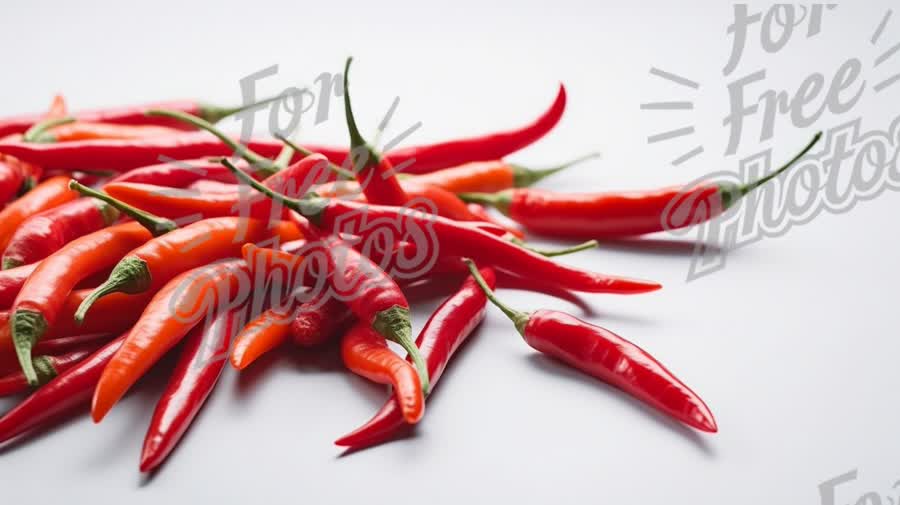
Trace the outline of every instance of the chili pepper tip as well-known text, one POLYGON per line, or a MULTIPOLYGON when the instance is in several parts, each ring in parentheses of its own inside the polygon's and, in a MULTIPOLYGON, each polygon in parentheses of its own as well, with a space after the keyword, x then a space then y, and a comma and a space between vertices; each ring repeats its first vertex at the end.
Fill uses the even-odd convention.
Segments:
POLYGON ((31 351, 34 345, 46 331, 48 325, 46 320, 40 313, 26 310, 18 310, 14 313, 10 323, 13 342, 20 365, 28 383, 33 386, 38 385, 39 379, 32 360, 31 351))
POLYGON ((602 157, 602 153, 598 152, 593 152, 551 168, 539 169, 533 169, 511 163, 510 166, 513 171, 513 187, 528 187, 548 177, 588 160, 602 157))
POLYGON ((430 391, 430 382, 428 370, 419 350, 412 338, 412 330, 409 309, 396 305, 390 308, 378 312, 372 324, 373 329, 384 337, 399 344, 411 357, 416 368, 421 381, 423 394, 427 396, 430 391))

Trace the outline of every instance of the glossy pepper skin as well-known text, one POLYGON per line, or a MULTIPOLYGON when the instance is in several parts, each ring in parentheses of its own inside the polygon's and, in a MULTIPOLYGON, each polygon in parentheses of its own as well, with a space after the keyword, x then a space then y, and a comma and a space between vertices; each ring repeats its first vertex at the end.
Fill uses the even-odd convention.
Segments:
POLYGON ((81 198, 46 211, 26 219, 12 236, 6 249, 2 256, 2 266, 4 270, 36 262, 49 256, 73 240, 111 225, 119 218, 119 212, 104 202, 89 198, 81 198))
POLYGON ((568 238, 592 238, 603 239, 631 237, 687 227, 710 220, 720 215, 744 196, 787 170, 808 153, 821 137, 819 132, 803 150, 786 164, 761 179, 743 185, 706 183, 689 187, 679 186, 647 191, 567 194, 528 188, 506 190, 493 195, 477 194, 463 194, 463 199, 473 202, 493 205, 530 231, 543 235, 568 238))
MULTIPOLYGON (((636 294, 659 290, 661 285, 654 282, 600 274, 562 265, 470 224, 455 221, 402 208, 359 203, 337 199, 327 199, 312 195, 299 200, 286 198, 267 188, 230 166, 239 179, 303 216, 318 228, 343 233, 349 224, 357 222, 364 216, 368 222, 403 223, 405 230, 414 224, 420 230, 431 230, 438 239, 436 246, 440 249, 431 252, 442 257, 458 257, 469 256, 486 265, 498 266, 523 277, 540 276, 554 279, 561 287, 575 291, 627 294, 636 294)), ((393 238, 399 242, 405 241, 404 230, 395 230, 391 227, 362 227, 357 233, 365 239, 374 233, 386 231, 393 234, 393 238)))
POLYGON ((489 300, 510 318, 528 345, 540 352, 616 387, 675 419, 701 431, 716 432, 718 428, 711 412, 702 399, 644 350, 607 329, 593 325, 568 314, 553 310, 539 310, 529 313, 520 312, 510 308, 497 299, 480 275, 472 260, 465 260, 472 275, 482 288, 489 300))
POLYGON ((421 420, 424 413, 424 397, 421 387, 421 383, 413 366, 389 349, 384 338, 373 330, 370 325, 364 322, 359 322, 343 335, 341 343, 341 354, 344 362, 349 370, 376 383, 391 385, 403 419, 406 423, 414 424, 421 420))
MULTIPOLYGON (((89 166, 94 169, 121 171, 157 163, 161 155, 173 159, 192 159, 202 157, 232 155, 232 150, 210 135, 191 132, 175 136, 135 140, 96 140, 49 144, 33 144, 18 142, 0 142, 0 153, 10 154, 30 163, 63 170, 89 166)), ((533 143, 549 133, 562 117, 566 103, 566 92, 562 84, 552 105, 540 116, 532 122, 515 129, 479 136, 431 144, 395 149, 384 156, 394 167, 403 167, 405 173, 420 174, 469 162, 500 159, 533 143)), ((309 151, 320 153, 339 166, 344 164, 348 156, 348 148, 316 145, 306 145, 309 151)), ((274 158, 282 148, 281 142, 252 138, 247 145, 249 149, 268 158, 274 158)), ((179 121, 169 116, 148 116, 157 124, 172 126, 179 121)), ((149 119, 145 112, 156 109, 178 110, 198 115, 180 108, 159 104, 154 108, 141 108, 145 120, 149 119)), ((195 128, 187 123, 181 122, 183 128, 195 128)))
POLYGON ((264 354, 276 348, 287 341, 290 332, 291 312, 278 309, 268 309, 245 325, 236 336, 230 355, 230 364, 239 371, 244 369, 264 354))
MULTIPOLYGON (((122 182, 153 184, 174 188, 185 188, 200 180, 209 180, 227 183, 237 183, 236 179, 218 160, 210 158, 199 158, 190 160, 182 160, 139 167, 120 174, 111 180, 107 184, 122 182)), ((234 164, 245 171, 250 171, 249 165, 243 161, 239 161, 234 164)))
POLYGON ((10 308, 19 292, 27 279, 37 266, 37 262, 32 264, 25 265, 10 269, 0 271, 0 310, 6 310, 10 308))
POLYGON ((97 385, 92 402, 92 416, 95 422, 99 422, 138 379, 144 375, 161 357, 184 338, 186 334, 200 322, 211 304, 221 309, 230 303, 237 302, 231 297, 240 295, 240 283, 249 278, 249 271, 242 260, 233 260, 195 268, 183 273, 166 284, 149 302, 120 349, 106 367, 97 385))
POLYGON ((260 220, 231 217, 202 220, 152 239, 126 253, 113 269, 107 281, 97 287, 76 314, 76 320, 84 316, 95 301, 114 292, 135 294, 147 291, 154 292, 182 272, 225 258, 240 256, 241 246, 246 242, 256 242, 276 238, 283 242, 299 238, 299 231, 292 223, 280 222, 270 228, 270 223, 260 220))
POLYGON ((95 386, 108 362, 121 346, 124 340, 124 335, 112 341, 73 367, 57 376, 0 418, 0 444, 25 433, 36 429, 49 426, 75 411, 88 405, 95 386))
POLYGON ((298 347, 316 347, 326 344, 334 338, 354 320, 353 314, 347 305, 331 296, 324 300, 314 299, 299 305, 295 318, 291 321, 289 329, 289 336, 298 347))
POLYGON ((16 160, 6 156, 0 155, 0 205, 10 201, 16 196, 22 186, 25 179, 25 174, 20 165, 16 160))
POLYGON ((5 207, 0 213, 0 251, 5 251, 12 237, 20 225, 28 218, 38 213, 58 206, 78 198, 78 194, 68 188, 69 177, 59 176, 43 181, 23 196, 5 207))
POLYGON ((100 230, 76 239, 39 263, 18 294, 13 304, 10 324, 14 343, 24 372, 31 383, 37 380, 31 361, 31 348, 55 323, 69 295, 79 282, 93 274, 111 266, 129 251, 151 239, 150 233, 138 223, 131 222, 100 230))
POLYGON ((50 128, 38 136, 34 141, 47 143, 102 139, 113 139, 130 140, 178 134, 180 130, 168 127, 152 125, 123 125, 99 122, 75 121, 70 123, 64 124, 50 128))
MULTIPOLYGON (((202 117, 211 122, 216 122, 228 116, 241 111, 245 107, 224 107, 206 104, 192 100, 177 100, 147 104, 98 109, 75 112, 72 116, 80 121, 108 123, 123 125, 154 125, 180 129, 190 129, 183 123, 164 118, 148 118, 145 114, 147 110, 162 108, 181 111, 202 117)), ((0 137, 18 133, 23 133, 36 124, 47 118, 46 114, 35 114, 33 115, 23 115, 0 119, 0 137)), ((66 116, 66 112, 64 108, 57 113, 56 117, 66 116)), ((263 105, 259 103, 251 106, 263 105)))
MULTIPOLYGON (((486 296, 470 276, 463 284, 458 291, 444 302, 431 316, 416 340, 416 344, 420 348, 427 365, 433 386, 437 384, 443 372, 457 350, 484 319, 486 312, 486 296)), ((337 440, 336 445, 358 449, 376 444, 388 439, 404 426, 405 422, 397 398, 391 397, 373 418, 361 427, 337 440)), ((483 267, 480 271, 488 286, 493 287, 495 283, 493 269, 483 267)))
POLYGON ((143 443, 139 467, 141 472, 151 472, 162 464, 184 435, 217 383, 225 364, 230 342, 240 328, 245 316, 245 306, 223 312, 214 317, 211 324, 202 324, 194 328, 188 335, 175 368, 168 383, 155 409, 143 443))
MULTIPOLYGON (((55 377, 76 365, 91 354, 96 348, 86 348, 57 356, 41 355, 33 358, 33 366, 38 372, 38 386, 45 384, 55 377)), ((21 370, 0 377, 0 397, 14 395, 27 391, 32 387, 21 370)))

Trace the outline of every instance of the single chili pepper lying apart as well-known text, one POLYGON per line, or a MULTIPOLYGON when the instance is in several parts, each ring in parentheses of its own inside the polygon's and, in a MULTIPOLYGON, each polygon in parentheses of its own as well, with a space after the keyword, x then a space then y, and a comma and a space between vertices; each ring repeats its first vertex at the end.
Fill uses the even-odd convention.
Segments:
POLYGON ((196 327, 189 333, 175 368, 154 412, 144 440, 140 461, 140 472, 149 472, 159 467, 179 442, 217 383, 225 364, 228 348, 232 338, 243 322, 245 310, 242 306, 216 315, 210 324, 203 324, 196 327))
POLYGON ((0 251, 5 251, 13 235, 21 224, 30 217, 43 211, 48 210, 78 198, 78 193, 68 189, 69 178, 65 177, 54 177, 42 182, 24 196, 10 204, 0 212, 0 251))
POLYGON ((677 420, 702 431, 717 432, 717 425, 710 410, 701 399, 654 358, 641 348, 606 329, 587 323, 568 314, 551 310, 540 310, 530 313, 513 310, 498 299, 479 273, 474 262, 466 259, 469 270, 489 300, 514 322, 516 328, 528 345, 542 353, 548 355, 620 389, 677 420))
MULTIPOLYGON (((209 135, 191 132, 174 136, 132 140, 106 139, 47 144, 0 141, 0 152, 49 169, 61 169, 86 168, 121 171, 158 163, 161 157, 172 159, 190 159, 213 156, 228 156, 233 152, 229 147, 209 135)), ((559 92, 552 106, 533 122, 517 129, 476 137, 420 146, 412 146, 387 153, 385 157, 394 167, 404 167, 403 172, 419 174, 476 161, 500 159, 531 144, 546 135, 558 122, 565 108, 566 96, 564 87, 560 85, 559 92)), ((141 108, 145 115, 152 110, 155 114, 143 116, 144 121, 134 120, 127 124, 162 124, 170 127, 178 123, 174 116, 157 114, 166 110, 198 115, 178 107, 141 108)), ((266 157, 275 157, 282 147, 281 143, 265 139, 251 139, 245 147, 266 157)), ((347 148, 307 145, 309 151, 321 153, 338 166, 343 164, 348 156, 347 148)), ((186 128, 190 125, 181 123, 186 128)))
POLYGON ((137 380, 147 372, 162 356, 180 341, 203 317, 212 306, 223 310, 230 303, 242 304, 245 300, 233 299, 247 296, 246 290, 241 292, 241 282, 246 287, 249 271, 242 260, 233 260, 195 268, 185 272, 171 280, 151 300, 118 351, 104 370, 95 390, 92 405, 92 416, 95 422, 99 422, 137 380))
POLYGON ((112 265, 128 252, 151 238, 150 233, 140 224, 132 222, 103 229, 74 240, 40 263, 25 283, 13 303, 11 324, 13 341, 23 370, 30 383, 37 382, 37 377, 31 361, 31 347, 43 337, 49 327, 53 326, 70 293, 81 280, 112 265))
MULTIPOLYGON (((191 100, 170 101, 150 104, 91 110, 77 112, 72 116, 79 121, 109 123, 123 125, 154 125, 182 129, 189 128, 182 123, 161 118, 148 119, 145 114, 147 110, 162 108, 176 110, 202 117, 207 121, 216 122, 231 115, 258 107, 281 98, 278 96, 248 105, 236 107, 224 107, 206 104, 191 100)), ((18 133, 24 133, 35 124, 47 119, 47 115, 21 115, 0 120, 0 137, 18 133)), ((52 107, 54 113, 52 117, 62 117, 68 115, 64 107, 52 107)))
POLYGON ((58 250, 66 244, 77 238, 109 226, 119 218, 119 211, 104 202, 91 198, 81 198, 40 213, 25 220, 13 234, 5 251, 2 255, 2 266, 4 270, 40 261, 58 250))
POLYGON ((0 444, 29 431, 47 426, 70 414, 75 410, 88 405, 92 394, 102 372, 124 341, 126 335, 122 335, 109 343, 73 367, 61 373, 0 418, 0 444))
MULTIPOLYGON (((433 387, 437 383, 453 355, 485 317, 486 296, 470 276, 463 284, 456 294, 447 299, 431 316, 416 340, 426 362, 433 387)), ((398 400, 392 397, 384 405, 373 418, 361 427, 336 441, 336 445, 350 447, 358 449, 378 443, 394 435, 405 423, 398 400)), ((489 268, 484 268, 480 271, 488 286, 494 286, 494 272, 489 268)))
POLYGON ((374 331, 368 323, 360 321, 351 328, 343 337, 341 343, 341 352, 343 360, 349 370, 374 382, 393 386, 394 398, 399 405, 403 420, 410 425, 420 421, 424 413, 424 395, 415 368, 389 349, 383 337, 374 331))
POLYGON ((266 221, 233 217, 224 217, 202 220, 155 238, 128 252, 115 266, 106 282, 96 288, 77 311, 75 316, 76 320, 81 320, 95 302, 102 297, 118 292, 135 294, 147 291, 154 292, 182 272, 225 258, 239 256, 242 245, 246 242, 258 242, 269 239, 287 241, 299 238, 297 227, 288 222, 280 222, 272 226, 266 221))
POLYGON ((569 238, 614 238, 635 236, 686 227, 709 220, 721 214, 750 192, 786 171, 811 150, 821 137, 819 132, 800 153, 779 169, 756 181, 742 185, 707 183, 692 187, 675 187, 645 192, 564 194, 532 189, 513 189, 494 194, 461 194, 463 200, 494 206, 530 231, 544 235, 569 238))
POLYGON ((36 124, 25 136, 25 141, 45 143, 78 141, 83 140, 110 139, 132 140, 153 137, 159 137, 177 134, 181 131, 168 127, 153 125, 122 125, 110 123, 90 122, 78 121, 73 118, 64 118, 60 120, 49 120, 36 124))
MULTIPOLYGON (((97 348, 86 348, 58 356, 41 355, 33 358, 33 366, 37 373, 38 382, 33 386, 41 386, 60 374, 76 365, 94 352, 97 348)), ((31 387, 23 372, 19 370, 0 377, 0 397, 13 395, 28 391, 31 387)))
MULTIPOLYGON (((337 199, 325 199, 312 194, 300 199, 291 199, 272 191, 241 172, 226 160, 222 161, 244 182, 288 208, 294 210, 318 228, 341 233, 346 231, 346 226, 364 217, 368 222, 377 223, 381 222, 402 224, 401 236, 392 238, 403 241, 402 234, 414 226, 421 230, 432 230, 438 240, 439 251, 427 252, 444 257, 471 256, 487 265, 497 265, 506 270, 524 277, 541 276, 554 279, 561 287, 575 291, 629 294, 644 293, 660 289, 661 285, 654 282, 611 276, 582 270, 558 264, 542 256, 468 224, 455 221, 402 208, 359 203, 337 199)), ((392 227, 367 227, 356 232, 364 238, 383 231, 397 235, 392 227)))

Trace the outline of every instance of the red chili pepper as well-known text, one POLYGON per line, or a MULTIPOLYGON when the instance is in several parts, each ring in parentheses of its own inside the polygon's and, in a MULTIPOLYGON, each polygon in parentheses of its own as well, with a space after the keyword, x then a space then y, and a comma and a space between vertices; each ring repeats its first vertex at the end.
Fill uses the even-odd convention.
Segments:
POLYGON ((325 299, 315 298, 300 305, 297 310, 295 318, 290 322, 290 336, 295 344, 301 347, 314 347, 322 345, 336 337, 354 318, 352 312, 347 305, 332 297, 328 297, 325 299))
POLYGON ((709 409, 701 399, 654 358, 641 348, 606 329, 593 325, 562 312, 542 309, 531 313, 525 313, 512 309, 501 302, 482 278, 472 260, 465 260, 471 273, 489 300, 514 322, 517 330, 531 347, 616 387, 668 415, 699 430, 716 433, 717 425, 709 409))
POLYGON ((78 409, 88 405, 94 389, 104 369, 123 343, 126 335, 122 335, 109 343, 73 367, 57 376, 0 418, 0 444, 32 430, 53 424, 78 409))
MULTIPOLYGON (((136 168, 117 176, 107 184, 122 182, 152 184, 156 184, 174 188, 184 188, 200 180, 208 180, 226 183, 237 183, 235 177, 216 159, 206 158, 168 162, 136 168)), ((244 171, 251 171, 249 166, 245 161, 240 161, 235 164, 244 171)))
POLYGON ((92 416, 95 422, 99 422, 138 379, 142 377, 162 356, 183 339, 186 334, 197 325, 210 309, 226 310, 227 304, 237 302, 241 304, 246 300, 236 300, 231 298, 246 296, 246 291, 240 289, 241 283, 246 283, 250 272, 242 260, 234 260, 200 267, 186 271, 166 284, 151 300, 119 350, 104 370, 95 390, 92 405, 92 416))
MULTIPOLYGON (((191 100, 183 100, 163 102, 149 104, 100 109, 77 112, 72 116, 80 121, 110 123, 124 125, 146 125, 150 124, 181 129, 188 129, 188 125, 164 118, 149 118, 145 115, 147 110, 163 108, 180 111, 201 117, 210 122, 215 122, 242 111, 254 108, 280 98, 276 97, 246 106, 232 107, 224 107, 206 104, 191 100)), ((37 123, 45 119, 46 115, 21 115, 0 120, 0 137, 18 133, 23 133, 37 123)), ((57 117, 61 117, 67 114, 65 110, 56 108, 57 117)))
MULTIPOLYGON (((441 257, 470 256, 487 265, 495 265, 522 276, 541 276, 554 279, 561 287, 576 291, 627 294, 644 293, 660 289, 661 285, 655 282, 611 276, 582 270, 558 264, 538 254, 471 225, 402 208, 365 204, 337 199, 326 199, 310 194, 300 200, 287 198, 263 186, 239 171, 231 165, 230 169, 245 183, 300 214, 319 228, 341 233, 352 220, 365 218, 368 222, 377 223, 381 222, 402 224, 405 228, 413 225, 420 230, 432 230, 437 238, 441 257)), ((359 230, 358 234, 364 238, 378 232, 398 233, 391 226, 359 230)), ((399 237, 393 237, 400 241, 404 240, 402 230, 399 237)))
POLYGON ((46 127, 46 123, 37 125, 31 130, 36 130, 32 137, 25 136, 27 141, 46 143, 104 139, 111 139, 132 140, 153 137, 159 137, 179 134, 180 130, 168 127, 152 125, 124 125, 109 123, 77 121, 72 117, 70 121, 46 127))
MULTIPOLYGON (((426 362, 433 387, 437 383, 453 355, 480 323, 484 319, 487 299, 472 277, 468 277, 456 294, 449 298, 433 313, 416 340, 426 362)), ((397 399, 392 397, 384 405, 373 418, 361 427, 336 441, 336 445, 351 447, 357 449, 375 444, 388 438, 405 424, 397 399)), ((481 272, 487 284, 493 288, 494 282, 494 271, 485 267, 481 272)))
MULTIPOLYGON (((95 350, 113 338, 110 334, 97 333, 93 334, 78 335, 47 339, 37 343, 32 353, 38 356, 47 355, 59 355, 82 349, 88 349, 95 350)), ((2 337, 2 343, 3 347, 0 351, 0 374, 21 373, 20 365, 9 338, 9 331, 4 331, 2 337)), ((8 325, 8 313, 1 313, 0 322, 8 325)))
POLYGON ((474 203, 468 203, 468 209, 470 213, 481 221, 491 223, 504 229, 514 237, 520 240, 525 240, 525 234, 520 229, 504 224, 491 215, 484 206, 474 203))
POLYGON ((188 335, 177 364, 154 412, 144 440, 140 462, 140 472, 149 472, 159 467, 175 447, 191 424, 215 386, 225 365, 229 344, 244 320, 244 306, 218 314, 210 324, 197 326, 188 335))
POLYGON ((21 167, 21 164, 11 157, 0 155, 0 206, 11 200, 16 196, 22 186, 25 179, 25 174, 21 167))
POLYGON ((0 310, 5 310, 10 308, 16 297, 27 279, 37 266, 37 262, 33 264, 25 265, 7 270, 0 271, 0 310))
MULTIPOLYGON (((60 374, 73 367, 93 353, 97 348, 88 348, 74 351, 58 356, 43 355, 33 358, 33 367, 37 372, 38 382, 33 386, 41 386, 60 374)), ((22 371, 19 370, 0 377, 0 397, 14 395, 27 391, 32 387, 22 371)))
POLYGON ((374 382, 393 386, 394 398, 397 402, 404 421, 409 424, 414 424, 420 421, 424 413, 424 397, 420 381, 413 366, 389 349, 383 337, 374 331, 368 323, 360 321, 343 336, 341 344, 341 352, 344 363, 353 372, 374 382))
POLYGON ((54 324, 70 293, 81 280, 112 265, 129 251, 150 239, 150 233, 140 224, 132 222, 100 230, 74 240, 40 263, 25 283, 14 301, 11 320, 12 336, 22 368, 30 382, 36 382, 37 378, 31 363, 31 348, 54 324))
MULTIPOLYGON (((194 132, 171 137, 134 140, 98 140, 48 144, 13 142, 0 142, 0 152, 49 168, 70 169, 77 167, 121 171, 157 163, 162 156, 174 159, 190 159, 211 156, 229 156, 233 150, 211 136, 194 132)), ((533 143, 548 133, 558 122, 565 108, 566 96, 564 87, 560 85, 559 92, 552 106, 533 122, 516 129, 482 136, 426 145, 408 147, 387 153, 384 157, 395 167, 404 166, 403 172, 421 174, 470 162, 500 159, 533 143)), ((251 139, 246 147, 266 157, 275 157, 281 148, 281 143, 269 140, 251 139)), ((347 148, 307 145, 309 151, 321 153, 337 165, 343 165, 348 155, 347 148)), ((134 120, 137 124, 150 122, 172 126, 180 122, 171 115, 154 115, 152 121, 145 116, 144 121, 134 120)), ((142 111, 180 110, 189 113, 184 108, 163 106, 152 109, 143 108, 142 111)))
POLYGON ((46 211, 26 219, 13 234, 5 251, 2 256, 2 266, 4 270, 40 261, 58 250, 63 246, 75 239, 108 226, 115 222, 119 216, 119 212, 108 204, 92 198, 81 198, 46 211))
POLYGON ((494 194, 461 194, 464 200, 494 206, 531 231, 544 235, 569 238, 613 238, 634 236, 686 227, 713 219, 735 204, 739 199, 787 170, 806 154, 820 139, 822 133, 818 133, 802 152, 776 171, 756 181, 742 185, 709 183, 691 187, 672 187, 653 191, 568 194, 532 189, 513 189, 494 194))
POLYGON ((0 212, 0 251, 4 251, 13 235, 20 225, 28 218, 40 212, 51 209, 77 198, 78 194, 68 188, 69 179, 65 177, 54 177, 41 183, 22 197, 10 204, 0 212))

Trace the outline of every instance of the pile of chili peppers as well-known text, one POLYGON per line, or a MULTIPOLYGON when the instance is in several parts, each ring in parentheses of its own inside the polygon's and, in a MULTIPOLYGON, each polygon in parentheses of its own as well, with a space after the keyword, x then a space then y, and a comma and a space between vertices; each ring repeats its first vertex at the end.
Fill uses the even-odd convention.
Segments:
POLYGON ((700 431, 717 432, 716 420, 704 401, 648 352, 609 330, 554 310, 520 311, 504 304, 494 290, 523 289, 571 300, 574 292, 636 294, 660 290, 659 283, 577 269, 551 258, 595 247, 599 240, 639 236, 695 224, 717 217, 753 190, 788 169, 812 148, 819 136, 779 170, 746 185, 711 184, 627 192, 564 194, 531 187, 582 159, 539 171, 504 161, 505 157, 543 138, 559 123, 568 100, 563 85, 549 108, 528 124, 506 131, 379 153, 358 130, 351 105, 348 60, 344 72, 343 97, 349 140, 346 146, 299 145, 282 137, 238 139, 217 129, 215 121, 279 99, 229 109, 184 100, 70 113, 62 96, 55 98, 46 113, 0 119, 0 395, 23 395, 21 402, 0 418, 0 444, 50 426, 88 406, 97 423, 167 353, 178 353, 177 364, 151 418, 140 459, 141 472, 158 469, 190 425, 228 364, 242 371, 269 351, 332 346, 350 371, 391 389, 384 405, 370 420, 335 442, 355 450, 390 440, 403 428, 423 421, 426 401, 456 352, 483 320, 490 301, 506 315, 530 347, 641 400, 661 413, 700 431), (411 324, 409 288, 439 276, 452 278, 456 288, 421 329, 411 324), (529 234, 586 241, 563 250, 543 251, 527 244, 529 234), (387 344, 398 343, 405 357, 387 344), (510 218, 495 217, 489 206, 510 218))

